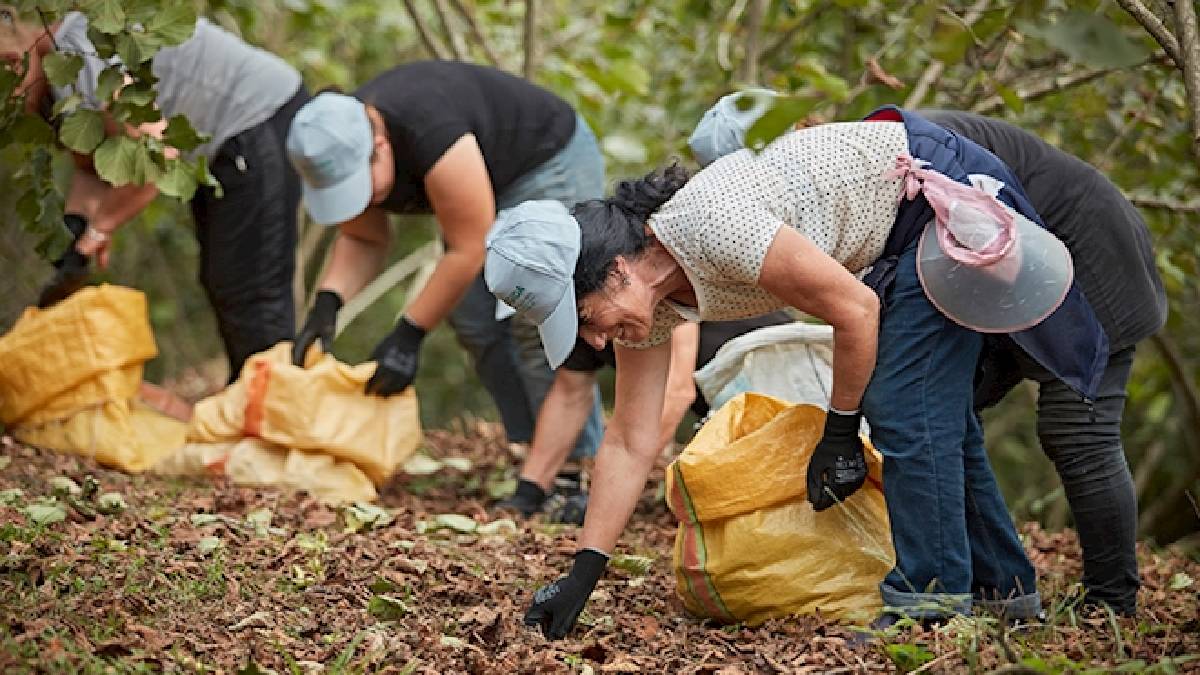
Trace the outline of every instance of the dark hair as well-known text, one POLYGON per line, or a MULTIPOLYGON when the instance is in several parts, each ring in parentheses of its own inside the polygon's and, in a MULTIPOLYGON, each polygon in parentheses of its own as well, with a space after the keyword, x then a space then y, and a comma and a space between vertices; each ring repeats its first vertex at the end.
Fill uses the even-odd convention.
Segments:
POLYGON ((685 168, 674 162, 667 167, 647 174, 639 179, 619 181, 612 197, 581 202, 571 209, 581 229, 581 251, 573 274, 577 301, 603 287, 608 275, 614 267, 616 257, 636 258, 644 252, 650 242, 645 226, 649 217, 687 182, 689 175, 685 168))

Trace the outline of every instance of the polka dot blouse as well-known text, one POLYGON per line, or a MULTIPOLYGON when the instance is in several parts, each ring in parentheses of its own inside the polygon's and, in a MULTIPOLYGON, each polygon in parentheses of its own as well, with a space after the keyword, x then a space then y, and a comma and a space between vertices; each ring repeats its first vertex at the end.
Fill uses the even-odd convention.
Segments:
POLYGON ((900 122, 858 122, 820 125, 784 135, 757 154, 745 149, 725 156, 697 174, 650 218, 649 224, 659 240, 680 263, 691 282, 698 301, 695 310, 664 301, 655 309, 653 329, 645 342, 619 342, 626 347, 645 348, 666 342, 673 327, 684 320, 731 320, 756 316, 787 305, 757 285, 766 254, 781 225, 795 229, 854 274, 875 262, 882 253, 897 213, 900 180, 882 178, 908 146, 906 131, 900 122))

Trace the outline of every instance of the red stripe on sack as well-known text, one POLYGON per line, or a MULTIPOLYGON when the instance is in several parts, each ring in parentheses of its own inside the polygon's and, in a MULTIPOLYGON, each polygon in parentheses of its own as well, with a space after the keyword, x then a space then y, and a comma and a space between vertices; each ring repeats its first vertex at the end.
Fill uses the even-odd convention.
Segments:
POLYGON ((265 399, 270 377, 270 363, 264 359, 254 362, 254 372, 247 389, 247 401, 244 414, 243 434, 247 436, 261 438, 262 423, 265 413, 265 399))

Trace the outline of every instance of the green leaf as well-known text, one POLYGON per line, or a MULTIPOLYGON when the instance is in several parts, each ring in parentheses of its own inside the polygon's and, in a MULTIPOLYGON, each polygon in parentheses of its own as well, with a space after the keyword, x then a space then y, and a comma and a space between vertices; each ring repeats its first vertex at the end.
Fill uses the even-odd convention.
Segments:
POLYGON ((196 546, 197 551, 202 555, 208 555, 222 546, 222 543, 219 537, 213 536, 206 536, 197 541, 196 546))
POLYGON ((385 621, 395 621, 404 618, 410 611, 407 605, 400 599, 390 595, 373 595, 369 601, 368 606, 368 612, 376 618, 385 621))
POLYGON ((908 672, 916 669, 935 658, 935 654, 929 650, 915 644, 898 643, 886 645, 886 650, 889 657, 901 672, 908 672))
POLYGON ((113 515, 126 510, 128 506, 122 494, 115 492, 109 492, 100 495, 96 500, 97 506, 97 510, 101 513, 107 515, 113 515))
POLYGON ((81 108, 64 118, 59 133, 59 138, 66 147, 79 153, 88 154, 94 151, 104 138, 104 123, 102 114, 94 110, 81 108))
POLYGON ((10 506, 16 504, 24 494, 20 488, 11 488, 0 491, 0 505, 10 506))
POLYGON ((163 142, 167 145, 183 152, 193 150, 207 140, 207 136, 197 132, 186 117, 180 114, 171 117, 163 135, 163 142))
POLYGON ((98 75, 96 94, 97 100, 104 104, 112 100, 114 94, 124 86, 125 82, 125 74, 121 66, 115 65, 107 68, 98 75))
POLYGON ((47 525, 63 521, 66 517, 66 511, 61 505, 55 502, 46 502, 44 503, 32 504, 21 509, 22 513, 33 523, 41 525, 47 525))
POLYGON ((145 148, 136 140, 123 134, 106 138, 96 149, 93 156, 94 165, 99 177, 115 186, 122 186, 130 183, 137 182, 139 167, 138 152, 145 152, 145 148))
POLYGON ((70 478, 65 476, 56 476, 51 478, 49 482, 52 489, 52 493, 59 496, 76 495, 82 494, 82 489, 77 482, 70 478))
POLYGON ((190 515, 189 519, 193 527, 199 528, 219 522, 219 517, 213 514, 205 513, 198 513, 190 515))
POLYGON ((760 150, 776 138, 791 130, 797 121, 803 120, 811 111, 815 105, 812 101, 795 97, 779 97, 774 100, 769 110, 756 121, 747 132, 745 140, 746 147, 756 151, 760 150))
POLYGON ((998 82, 994 82, 997 93, 1005 103, 1009 109, 1019 114, 1024 112, 1025 108, 1025 102, 1015 90, 998 82))
POLYGON ((645 576, 651 571, 654 560, 648 557, 633 555, 615 554, 610 563, 615 567, 624 570, 636 576, 645 576))
POLYGON ((1049 25, 1040 22, 1022 21, 1017 24, 1021 31, 1042 39, 1051 46, 1060 50, 1075 62, 1101 69, 1121 68, 1134 65, 1146 59, 1148 54, 1144 46, 1129 39, 1121 28, 1102 15, 1090 11, 1072 10, 1061 15, 1056 23, 1049 25))
POLYGON ((150 87, 140 82, 126 87, 121 90, 117 100, 133 106, 144 106, 152 103, 155 99, 157 93, 150 87))
POLYGON ((146 25, 146 30, 159 38, 164 46, 171 46, 180 44, 190 38, 195 33, 196 15, 191 3, 177 2, 160 7, 146 25))
POLYGON ((202 186, 212 188, 216 197, 220 198, 224 196, 223 187, 220 183, 208 170, 207 158, 201 155, 196 158, 196 175, 198 184, 202 186))
POLYGON ((1176 572, 1171 578, 1168 585, 1169 589, 1173 591, 1181 590, 1189 587, 1193 585, 1194 579, 1184 572, 1176 572))
POLYGON ((24 143, 43 145, 51 145, 54 141, 54 133, 52 128, 41 116, 24 113, 19 116, 10 129, 12 136, 17 140, 24 143))
POLYGON ((43 69, 50 84, 56 87, 64 87, 75 83, 77 76, 83 65, 83 60, 81 56, 71 53, 52 51, 43 58, 43 69))
POLYGON ((639 96, 644 96, 649 93, 650 75, 646 69, 639 61, 632 58, 614 60, 610 73, 617 87, 628 94, 639 96))
POLYGON ((125 13, 119 0, 95 0, 87 9, 90 25, 102 33, 113 35, 123 30, 125 26, 125 13))
POLYGON ((68 115, 76 110, 83 102, 82 96, 78 93, 73 93, 55 102, 51 112, 52 116, 68 115))
POLYGON ((155 184, 164 195, 177 198, 184 201, 191 200, 197 188, 197 183, 193 169, 180 159, 167 159, 165 170, 155 179, 155 184))
POLYGON ((150 60, 153 56, 158 46, 157 42, 150 37, 143 33, 131 33, 121 33, 116 36, 116 53, 127 66, 134 67, 150 60))
POLYGON ((462 533, 467 534, 475 532, 478 527, 477 521, 470 517, 458 514, 440 514, 434 517, 434 529, 447 528, 462 533))
POLYGON ((443 463, 422 453, 417 453, 412 456, 412 458, 405 463, 402 469, 406 474, 414 476, 422 476, 434 474, 442 468, 443 463))
POLYGON ((345 523, 345 532, 359 532, 369 529, 376 529, 384 527, 391 523, 394 518, 387 510, 372 504, 361 502, 355 502, 354 504, 344 507, 342 512, 345 523))

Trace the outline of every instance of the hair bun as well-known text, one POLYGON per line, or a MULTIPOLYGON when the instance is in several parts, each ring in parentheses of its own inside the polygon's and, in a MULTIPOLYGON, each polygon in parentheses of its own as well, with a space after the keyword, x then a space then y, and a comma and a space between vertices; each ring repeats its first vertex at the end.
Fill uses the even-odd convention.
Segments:
POLYGON ((625 211, 640 221, 646 221, 661 205, 667 201, 687 182, 689 175, 685 168, 676 162, 660 171, 652 172, 638 180, 625 180, 618 183, 612 201, 615 206, 625 211))

